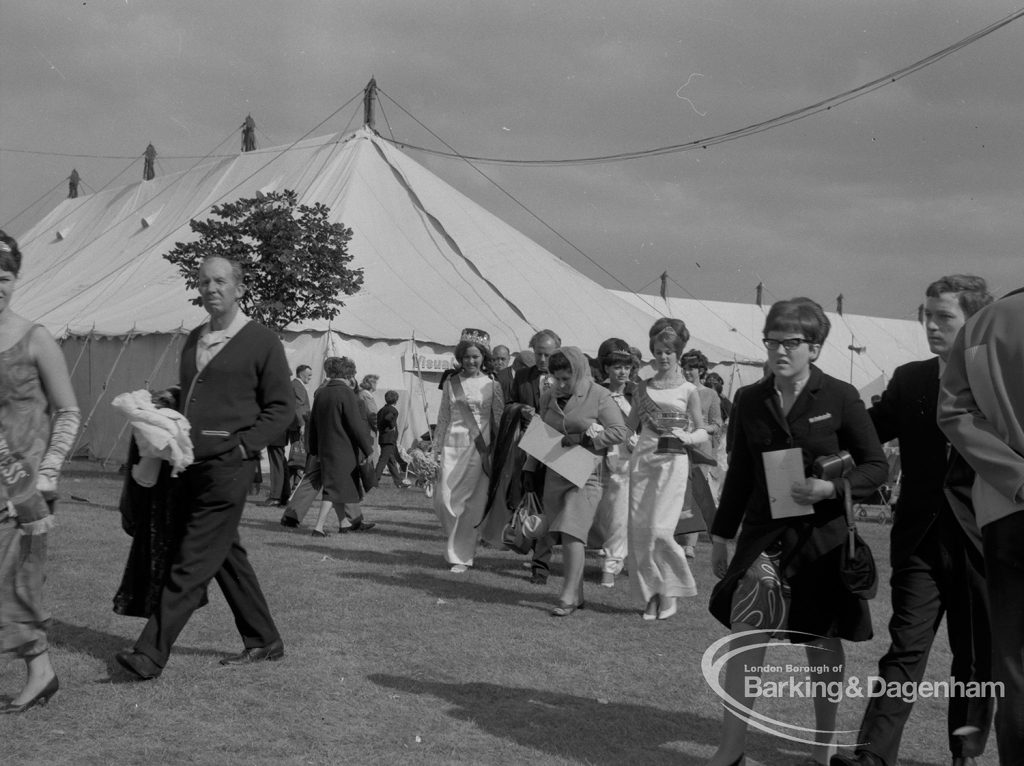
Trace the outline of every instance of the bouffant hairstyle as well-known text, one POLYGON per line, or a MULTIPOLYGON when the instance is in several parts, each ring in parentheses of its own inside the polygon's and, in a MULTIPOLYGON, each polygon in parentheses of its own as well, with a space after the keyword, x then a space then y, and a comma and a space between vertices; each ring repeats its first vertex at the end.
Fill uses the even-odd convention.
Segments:
POLYGON ((10 273, 17 277, 20 271, 22 260, 22 255, 15 239, 0 230, 0 271, 5 271, 10 273))
POLYGON ((461 368, 463 358, 470 347, 477 348, 483 357, 481 369, 485 374, 491 372, 491 360, 489 348, 483 344, 475 341, 461 341, 457 344, 454 354, 457 363, 461 368))
POLYGON ((674 349, 677 356, 681 356, 690 336, 685 323, 680 319, 662 317, 653 324, 649 331, 649 349, 653 354, 655 343, 662 343, 669 345, 674 349))
POLYGON ((684 353, 680 360, 681 366, 685 368, 696 368, 703 372, 707 370, 709 366, 709 362, 706 356, 698 349, 693 349, 684 353))
POLYGON ((994 297, 989 293, 986 280, 980 277, 972 275, 955 274, 944 276, 930 284, 926 290, 926 296, 936 298, 944 294, 952 293, 957 294, 958 303, 966 318, 970 318, 976 312, 993 301, 994 297))
POLYGON ((720 394, 722 394, 724 387, 724 379, 717 373, 713 372, 706 375, 704 382, 705 385, 715 390, 720 394))
POLYGON ((606 374, 607 368, 615 364, 627 364, 633 367, 635 363, 628 344, 622 339, 613 337, 606 340, 599 345, 597 356, 598 364, 598 368, 602 374, 606 374))
POLYGON ((389 405, 393 405, 397 403, 399 399, 399 395, 397 391, 392 390, 388 390, 385 394, 385 402, 389 405))
POLYGON ((824 343, 828 336, 831 324, 820 304, 806 297, 798 297, 790 299, 778 301, 771 306, 766 318, 763 332, 766 336, 770 332, 786 332, 798 333, 812 343, 820 345, 824 343))
POLYGON ((377 381, 379 380, 379 376, 374 374, 369 374, 364 376, 359 387, 365 390, 372 391, 376 386, 377 381))

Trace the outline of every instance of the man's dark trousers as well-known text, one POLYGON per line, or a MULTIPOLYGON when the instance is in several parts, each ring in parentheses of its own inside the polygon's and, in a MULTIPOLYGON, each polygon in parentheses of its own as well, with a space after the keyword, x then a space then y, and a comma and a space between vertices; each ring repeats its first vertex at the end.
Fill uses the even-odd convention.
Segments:
MULTIPOLYGON (((971 661, 988 668, 990 642, 986 582, 977 554, 951 514, 945 512, 937 518, 912 555, 894 569, 891 580, 893 613, 889 625, 891 646, 879 662, 879 674, 887 683, 918 683, 923 680, 933 639, 945 614, 949 643, 953 657, 950 675, 961 682, 988 680, 979 677, 971 661)), ((895 766, 903 729, 914 705, 898 696, 883 695, 870 699, 857 741, 865 744, 857 750, 867 750, 881 757, 888 766, 895 766)), ((963 737, 948 736, 952 756, 977 756, 983 753, 992 720, 993 702, 991 697, 968 698, 958 692, 950 697, 948 707, 948 732, 965 725, 977 726, 979 732, 963 737)), ((996 615, 991 615, 993 629, 998 625, 996 615)))
POLYGON ((200 602, 206 586, 211 579, 216 579, 234 616, 236 626, 247 649, 266 646, 280 638, 255 574, 240 543, 238 529, 253 471, 253 460, 243 460, 238 449, 228 453, 192 465, 179 477, 178 500, 180 511, 188 514, 184 536, 161 595, 158 609, 149 619, 135 646, 136 650, 146 655, 162 668, 166 664, 173 644, 200 602))
POLYGON ((1019 693, 1024 687, 1024 555, 1024 511, 1019 511, 987 524, 982 530, 986 565, 988 590, 993 603, 1000 606, 990 614, 993 637, 993 678, 996 682, 1006 679, 1005 695, 999 700, 996 715, 996 734, 1000 764, 1024 765, 1024 696, 1019 693))
POLYGON ((288 479, 288 465, 286 453, 286 445, 271 445, 266 447, 270 473, 270 488, 267 500, 283 505, 287 504, 291 491, 290 483, 288 479))
POLYGON ((386 444, 380 443, 380 456, 374 469, 378 486, 386 466, 396 487, 401 487, 404 480, 403 474, 398 461, 398 449, 396 444, 386 444))

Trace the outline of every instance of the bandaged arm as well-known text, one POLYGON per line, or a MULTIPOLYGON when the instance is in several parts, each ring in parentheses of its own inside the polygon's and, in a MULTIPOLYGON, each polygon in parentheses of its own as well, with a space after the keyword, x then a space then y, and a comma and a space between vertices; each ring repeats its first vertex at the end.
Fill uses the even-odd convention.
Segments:
POLYGON ((42 492, 55 492, 57 479, 64 461, 72 449, 80 424, 80 410, 76 407, 57 409, 52 426, 49 443, 38 470, 37 489, 42 492))

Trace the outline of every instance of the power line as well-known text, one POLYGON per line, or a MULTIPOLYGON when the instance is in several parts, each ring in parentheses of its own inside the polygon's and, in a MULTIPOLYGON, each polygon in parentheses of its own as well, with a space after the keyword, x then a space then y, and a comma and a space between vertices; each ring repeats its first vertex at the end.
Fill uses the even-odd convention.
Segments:
POLYGON ((466 164, 506 196, 549 231, 584 258, 595 267, 627 291, 632 293, 655 313, 661 312, 643 296, 632 291, 627 284, 616 275, 599 263, 535 213, 516 197, 477 167, 468 159, 457 154, 454 149, 393 98, 378 88, 378 92, 384 95, 403 112, 431 134, 434 138, 451 150, 454 156, 460 156, 466 164))
POLYGON ((786 125, 837 107, 894 83, 931 65, 981 39, 1024 16, 1024 9, 1021 9, 945 48, 909 65, 857 87, 805 107, 728 132, 677 144, 641 150, 594 156, 566 159, 523 160, 466 155, 427 148, 403 142, 394 142, 397 146, 439 156, 486 164, 539 167, 544 166, 569 166, 610 163, 707 148, 786 125))
POLYGON ((65 176, 52 187, 31 203, 5 222, 1 228, 6 229, 11 223, 53 192, 67 181, 69 177, 65 176))

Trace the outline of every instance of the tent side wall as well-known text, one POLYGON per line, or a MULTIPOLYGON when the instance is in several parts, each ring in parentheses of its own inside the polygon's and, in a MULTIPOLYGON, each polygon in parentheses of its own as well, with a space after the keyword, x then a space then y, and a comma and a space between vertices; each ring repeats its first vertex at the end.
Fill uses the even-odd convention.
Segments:
MULTIPOLYGON (((119 337, 91 336, 68 336, 62 342, 62 348, 83 417, 83 425, 76 447, 76 453, 95 459, 120 463, 127 454, 130 432, 125 418, 111 406, 111 400, 120 393, 147 388, 156 390, 177 384, 180 355, 186 337, 185 333, 157 333, 119 337)), ((323 360, 329 356, 347 356, 355 360, 359 380, 366 374, 378 374, 379 380, 375 397, 379 407, 384 405, 384 393, 391 388, 399 393, 401 445, 407 447, 434 422, 440 401, 439 372, 412 373, 410 341, 372 341, 350 337, 334 332, 285 332, 282 337, 291 373, 302 363, 313 368, 311 395, 323 379, 323 360)), ((451 353, 451 348, 417 343, 418 352, 436 355, 451 353)))
POLYGON ((111 405, 111 400, 120 393, 144 388, 161 389, 177 383, 180 352, 185 336, 179 333, 159 333, 153 334, 117 337, 69 336, 63 340, 62 347, 82 416, 82 427, 77 441, 76 454, 86 454, 91 458, 121 462, 126 458, 129 433, 125 420, 111 405))

